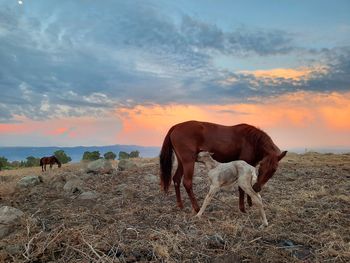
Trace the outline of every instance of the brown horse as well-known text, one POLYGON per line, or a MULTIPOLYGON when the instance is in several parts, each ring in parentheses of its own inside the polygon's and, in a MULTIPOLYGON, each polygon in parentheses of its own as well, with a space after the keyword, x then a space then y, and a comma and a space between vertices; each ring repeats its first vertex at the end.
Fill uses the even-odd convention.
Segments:
POLYGON ((61 167, 61 163, 55 156, 51 156, 49 157, 44 157, 40 159, 40 165, 41 167, 43 172, 46 171, 46 165, 48 164, 50 165, 50 169, 52 169, 52 166, 56 163, 57 163, 59 168, 61 167))
MULTIPOLYGON (((253 188, 256 192, 260 192, 262 187, 273 175, 277 169, 279 161, 286 155, 286 151, 281 152, 279 148, 275 145, 270 137, 263 131, 253 126, 246 124, 240 124, 232 126, 225 126, 212 123, 195 121, 189 121, 177 124, 170 128, 164 140, 160 155, 160 173, 161 185, 165 192, 167 192, 171 183, 171 176, 173 157, 173 150, 178 160, 178 167, 173 177, 178 207, 183 208, 183 203, 180 192, 180 183, 184 175, 183 184, 191 201, 193 209, 198 213, 199 207, 193 191, 192 183, 194 170, 194 165, 197 155, 201 151, 208 151, 213 153, 213 158, 220 162, 228 162, 236 160, 245 160, 249 165, 255 166, 260 163, 258 179, 253 188)), ((239 187, 239 207, 242 212, 245 212, 244 203, 244 191, 239 187)), ((251 200, 248 195, 248 204, 252 204, 251 200)))

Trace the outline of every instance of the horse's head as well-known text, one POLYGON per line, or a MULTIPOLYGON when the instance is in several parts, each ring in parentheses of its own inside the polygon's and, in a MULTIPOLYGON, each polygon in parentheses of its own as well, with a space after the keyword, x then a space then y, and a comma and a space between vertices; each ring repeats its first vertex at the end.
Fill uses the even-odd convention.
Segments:
POLYGON ((265 183, 271 178, 276 171, 278 167, 278 162, 286 155, 287 151, 283 151, 282 153, 278 155, 274 154, 271 154, 265 157, 260 163, 258 178, 257 182, 253 185, 253 189, 257 192, 260 192, 265 183))
POLYGON ((62 164, 61 163, 56 156, 55 158, 54 156, 55 161, 58 165, 59 169, 60 168, 62 164))

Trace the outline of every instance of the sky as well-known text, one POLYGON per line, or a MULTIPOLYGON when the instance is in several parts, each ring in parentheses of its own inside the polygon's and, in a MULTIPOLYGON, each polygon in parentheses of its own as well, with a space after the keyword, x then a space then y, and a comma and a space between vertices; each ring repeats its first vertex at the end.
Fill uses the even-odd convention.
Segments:
POLYGON ((331 147, 350 147, 350 1, 313 1, 276 0, 258 1, 205 0, 201 1, 180 0, 174 1, 127 0, 122 1, 64 0, 0 0, 0 146, 60 146, 130 144, 149 146, 160 146, 168 129, 177 123, 189 120, 207 121, 227 125, 246 123, 257 126, 267 132, 281 149, 331 147))

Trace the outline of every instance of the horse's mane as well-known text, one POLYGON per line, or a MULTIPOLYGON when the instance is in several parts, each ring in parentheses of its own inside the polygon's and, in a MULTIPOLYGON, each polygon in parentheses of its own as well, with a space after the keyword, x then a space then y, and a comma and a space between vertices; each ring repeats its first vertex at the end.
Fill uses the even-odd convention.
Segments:
POLYGON ((270 136, 265 132, 261 129, 247 124, 241 124, 242 126, 242 130, 246 139, 257 149, 261 149, 264 153, 273 152, 275 152, 277 147, 273 142, 270 136))
POLYGON ((60 164, 60 162, 57 157, 53 155, 54 156, 47 157, 54 160, 55 160, 57 164, 60 164))

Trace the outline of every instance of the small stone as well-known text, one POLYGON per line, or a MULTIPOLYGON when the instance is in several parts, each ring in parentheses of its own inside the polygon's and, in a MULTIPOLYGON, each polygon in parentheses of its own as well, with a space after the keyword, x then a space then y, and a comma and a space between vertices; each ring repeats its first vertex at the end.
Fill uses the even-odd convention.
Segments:
POLYGON ((97 199, 99 195, 95 192, 91 191, 89 191, 81 193, 78 197, 78 199, 85 200, 90 200, 97 199))

